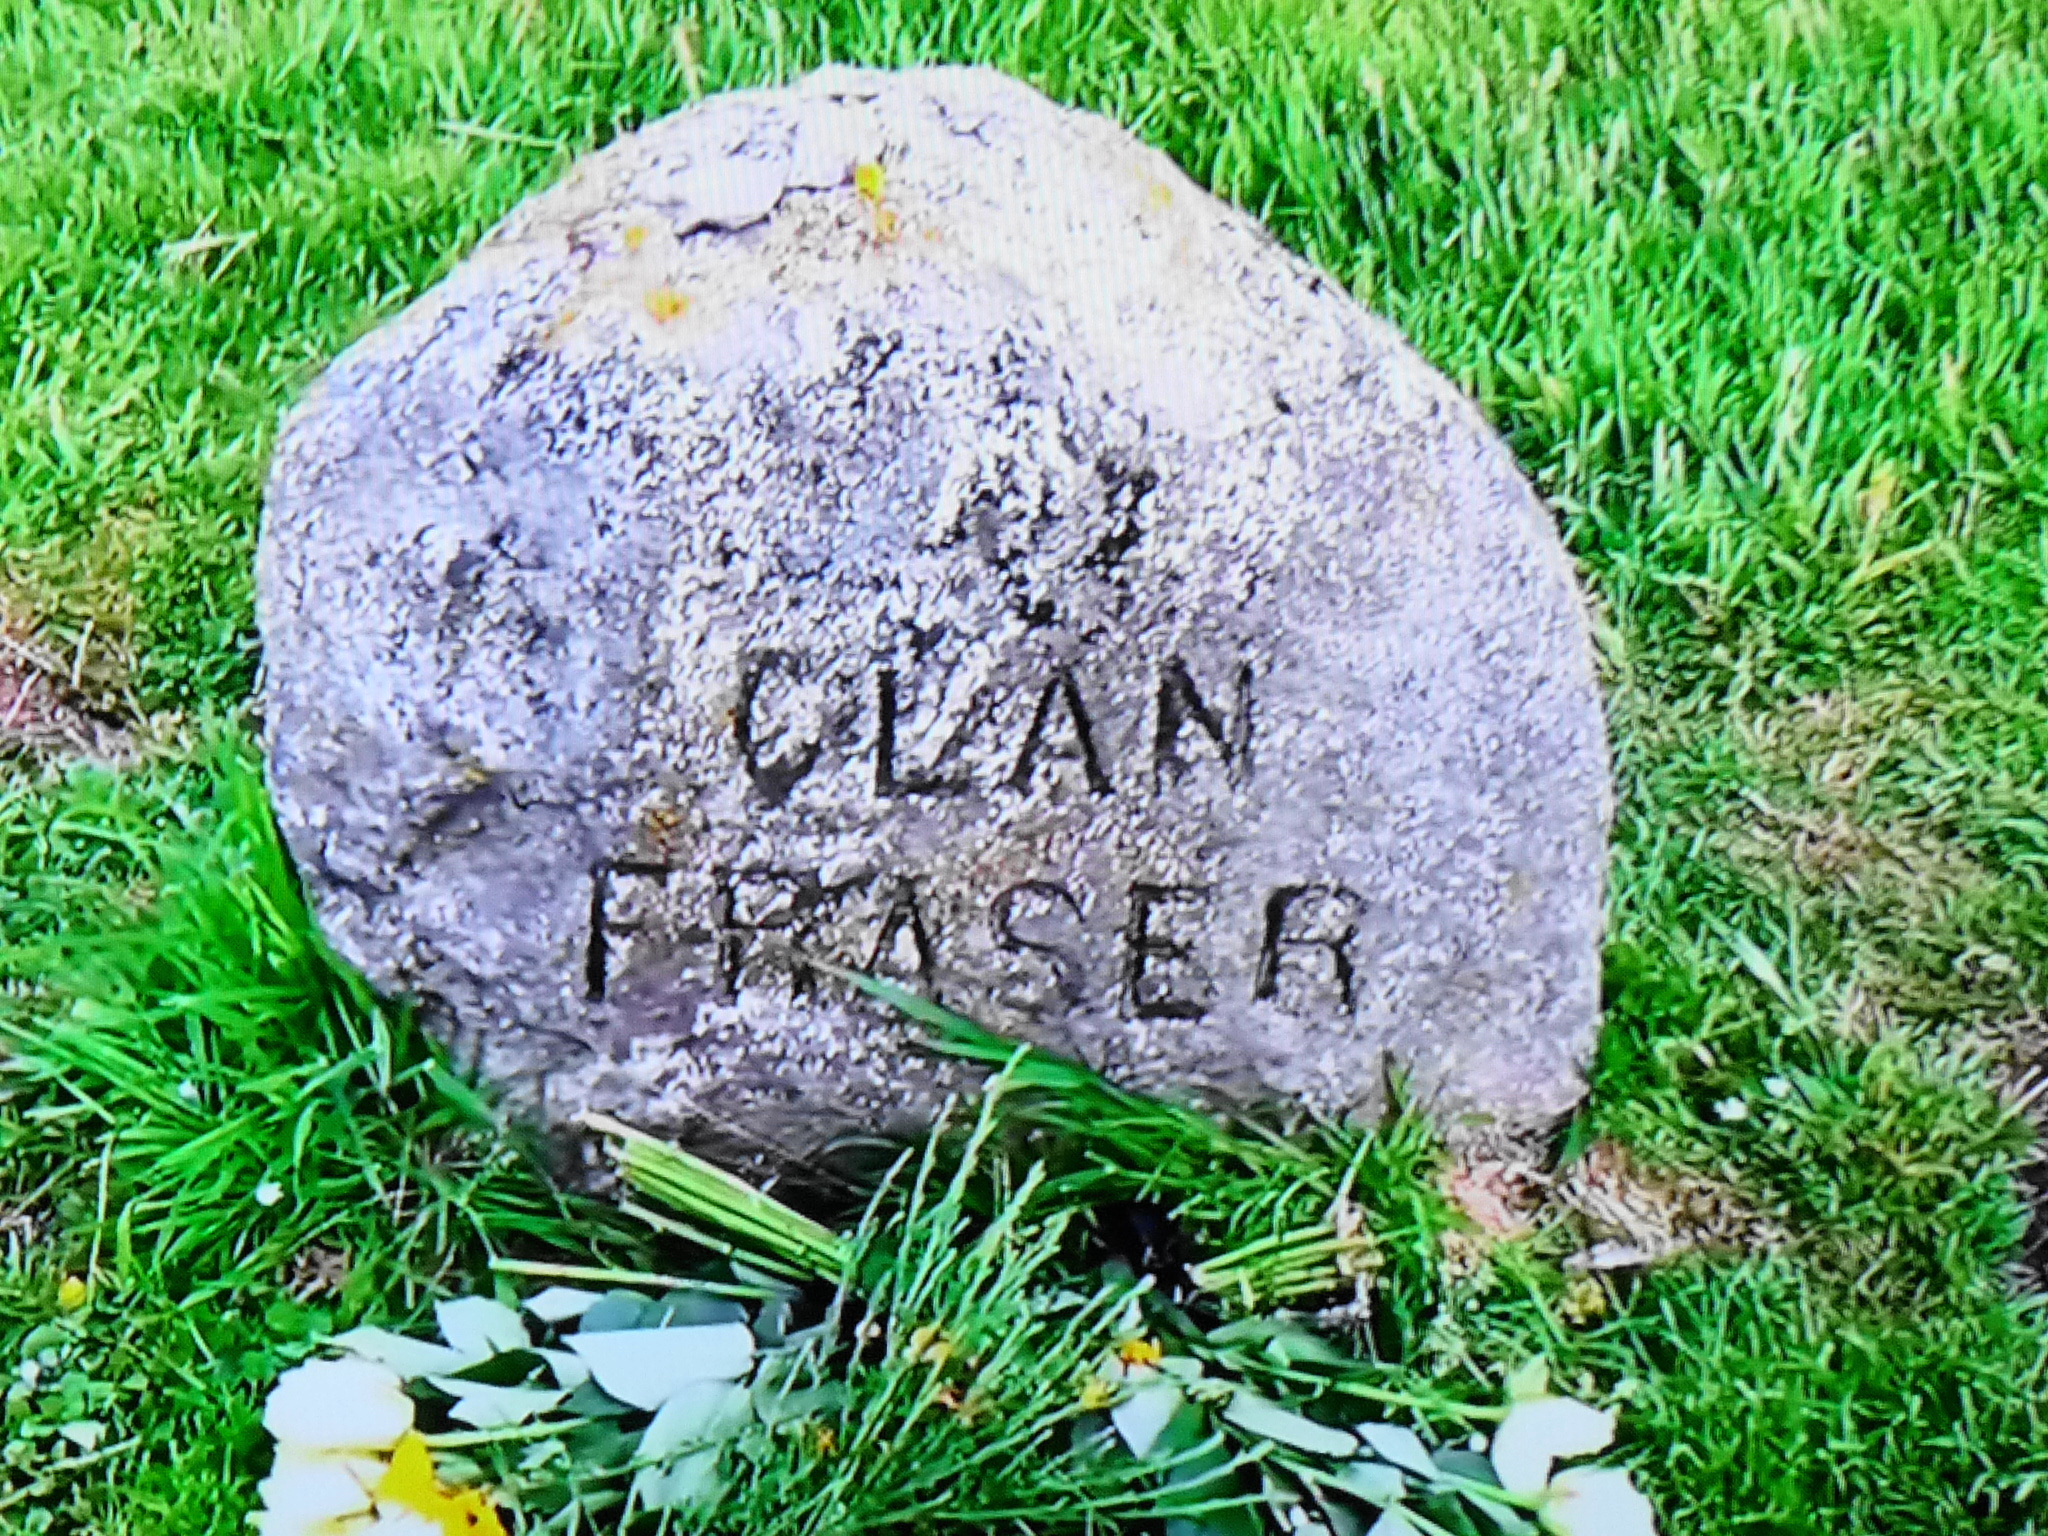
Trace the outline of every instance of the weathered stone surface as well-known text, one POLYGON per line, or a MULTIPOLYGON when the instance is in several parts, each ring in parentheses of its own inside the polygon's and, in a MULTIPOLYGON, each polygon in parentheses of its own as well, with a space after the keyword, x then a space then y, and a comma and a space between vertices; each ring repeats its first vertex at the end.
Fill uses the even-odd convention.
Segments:
POLYGON ((719 97, 621 140, 521 207, 435 291, 342 356, 289 419, 276 454, 259 561, 270 772, 280 819, 333 941, 383 986, 435 995, 491 1073, 533 1087, 554 1115, 595 1104, 655 1122, 742 1131, 786 1152, 928 1109, 938 1082, 891 1023, 788 960, 790 948, 920 979, 955 1005, 1078 1054, 1129 1081, 1352 1110, 1380 1098, 1390 1057, 1442 1105, 1529 1126, 1570 1106, 1594 1028, 1608 786, 1603 722, 1574 578, 1546 512, 1475 409, 1378 320, 1127 133, 987 71, 825 72, 788 89, 719 97))

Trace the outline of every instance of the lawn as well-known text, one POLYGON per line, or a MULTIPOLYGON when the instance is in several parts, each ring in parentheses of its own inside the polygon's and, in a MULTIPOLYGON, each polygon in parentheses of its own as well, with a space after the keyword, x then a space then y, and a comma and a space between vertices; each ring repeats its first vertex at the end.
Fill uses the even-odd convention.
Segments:
POLYGON ((486 1250, 632 1255, 638 1234, 551 1191, 458 1077, 310 941, 243 757, 256 667, 250 572, 265 461, 280 410, 342 346, 428 288, 506 211, 592 146, 709 91, 788 78, 821 61, 982 60, 1121 120, 1349 287, 1478 399, 1553 504, 1590 594, 1618 767, 1606 1019, 1589 1105, 1552 1150, 1562 1164, 1618 1148, 1730 1213, 1734 1241, 1616 1276, 1595 1314, 1567 1308, 1555 1237, 1495 1243, 1476 1264, 1444 1260, 1425 1221, 1412 1281, 1392 1290, 1399 1371, 1418 1383, 1491 1383, 1531 1353, 1623 1407, 1623 1449, 1672 1533, 2019 1533, 2048 1529, 2048 1333, 2041 1252, 2028 1256, 2026 1073, 2048 1044, 2048 11, 2022 0, 1097 0, 708 0, 691 8, 613 0, 162 0, 130 4, 0 0, 0 715, 35 674, 35 718, 129 740, 118 774, 67 769, 62 751, 0 731, 0 1002, 17 1060, 0 1125, 0 1368, 13 1373, 0 1452, 0 1530, 125 1533, 238 1531, 268 1454, 255 1417, 263 1389, 325 1332, 476 1280, 486 1250), (91 1277, 87 1306, 59 1305, 65 1275, 91 1277))

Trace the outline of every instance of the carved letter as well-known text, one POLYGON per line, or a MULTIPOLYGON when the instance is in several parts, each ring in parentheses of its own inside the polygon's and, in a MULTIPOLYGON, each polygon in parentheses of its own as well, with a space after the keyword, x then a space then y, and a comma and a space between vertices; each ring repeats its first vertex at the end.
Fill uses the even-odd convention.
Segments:
POLYGON ((1357 933, 1357 922, 1363 903, 1355 893, 1340 885, 1280 886, 1266 900, 1264 937, 1252 995, 1258 1000, 1277 997, 1279 973, 1286 951, 1325 949, 1330 957, 1330 976, 1343 1008, 1348 1011, 1354 1004, 1354 971, 1348 948, 1357 933), (1318 903, 1307 923, 1290 932, 1289 911, 1306 898, 1318 903))
POLYGON ((737 995, 750 950, 757 935, 780 936, 790 947, 779 957, 789 963, 792 997, 806 995, 815 981, 814 973, 803 962, 800 945, 810 937, 821 909, 852 887, 825 888, 814 871, 756 868, 740 870, 715 870, 714 923, 718 940, 718 968, 720 985, 728 1002, 737 995))
POLYGON ((772 672, 778 669, 793 680, 797 677, 797 659, 785 652, 770 651, 751 654, 743 661, 739 696, 733 715, 735 737, 748 775, 763 800, 771 807, 783 804, 796 784, 816 765, 823 743, 814 740, 796 747, 788 754, 772 762, 763 760, 754 714, 764 683, 772 672))
POLYGON ((906 930, 910 934, 915 961, 915 979, 936 1000, 936 971, 933 947, 911 882, 907 879, 898 881, 893 890, 865 968, 872 975, 883 975, 883 963, 890 958, 899 935, 906 930))
POLYGON ((596 1002, 605 1001, 608 981, 608 937, 612 934, 625 934, 637 931, 638 924, 616 925, 610 922, 608 911, 612 876, 616 874, 658 877, 665 884, 673 870, 671 865, 649 861, 600 859, 593 863, 591 871, 590 928, 585 964, 586 1000, 596 1002))
POLYGON ((898 778, 895 759, 898 721, 897 676, 893 669, 882 669, 878 681, 878 728, 875 763, 875 791, 878 797, 889 798, 921 794, 930 795, 957 794, 967 787, 963 782, 928 776, 898 778))
POLYGON ((1160 670, 1154 750, 1155 783, 1163 783, 1169 771, 1177 779, 1192 765, 1179 754, 1179 740, 1185 726, 1191 722, 1212 740, 1231 784, 1243 783, 1250 768, 1251 670, 1247 664, 1239 667, 1236 682, 1237 704, 1235 719, 1227 724, 1201 698, 1186 664, 1178 656, 1169 659, 1160 670))
POLYGON ((1012 787, 1021 791, 1029 789, 1034 769, 1056 699, 1064 703, 1072 726, 1088 788, 1095 794, 1111 794, 1110 781, 1101 766, 1093 740, 1092 727, 1077 684, 1069 671, 1062 668, 1042 690, 1022 748, 1009 781, 1012 787))
POLYGON ((1075 976, 1079 961, 1056 944, 1024 936, 1016 931, 1019 904, 1027 899, 1046 904, 1048 917, 1062 904, 1071 912, 1077 922, 1084 918, 1079 900, 1065 887, 1051 881, 1033 880, 1013 884, 998 895, 992 907, 992 920, 998 948, 1037 954, 1048 960, 1059 995, 1070 1006, 1079 1002, 1083 991, 1075 976))
POLYGON ((1170 904, 1197 901, 1208 895, 1203 887, 1150 885, 1141 883, 1131 886, 1129 915, 1125 932, 1126 947, 1125 980, 1127 1004, 1133 1017, 1195 1019, 1206 1015, 1208 1001, 1170 995, 1146 970, 1154 962, 1185 960, 1192 954, 1188 945, 1151 931, 1153 910, 1170 904))

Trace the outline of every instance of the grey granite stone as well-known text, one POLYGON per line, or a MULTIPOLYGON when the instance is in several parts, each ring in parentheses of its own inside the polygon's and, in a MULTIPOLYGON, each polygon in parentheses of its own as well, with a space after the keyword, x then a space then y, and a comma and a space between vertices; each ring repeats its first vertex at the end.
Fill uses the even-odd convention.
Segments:
POLYGON ((332 941, 385 988, 428 995, 485 1068, 557 1118, 588 1106, 801 1155, 834 1134, 916 1120, 947 1085, 892 1022, 800 962, 807 953, 912 979, 956 1006, 1144 1085, 1347 1112, 1382 1103, 1390 1063, 1441 1110, 1527 1130, 1572 1106, 1595 1027, 1609 783, 1604 728, 1580 599, 1552 521, 1478 411, 1380 320, 1129 134, 986 70, 826 71, 785 89, 719 96, 621 139, 521 206, 429 295, 345 352, 289 417, 275 456, 259 556, 269 774, 280 820, 332 941))

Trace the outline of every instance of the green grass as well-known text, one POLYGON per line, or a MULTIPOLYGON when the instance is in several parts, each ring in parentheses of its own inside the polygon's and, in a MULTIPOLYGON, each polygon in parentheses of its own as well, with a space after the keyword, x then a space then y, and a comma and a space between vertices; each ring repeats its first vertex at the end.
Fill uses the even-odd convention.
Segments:
MULTIPOLYGON (((342 345, 430 285, 501 214, 585 149, 702 91, 786 77, 820 60, 986 59, 1128 123, 1383 311, 1480 400, 1555 505, 1594 598, 1619 771, 1608 1031, 1575 1146, 1599 1134, 1724 1181, 1787 1226, 1790 1248, 1768 1260, 1683 1263, 1617 1291, 1610 1320, 1582 1333, 1557 1321, 1555 1266, 1515 1253, 1440 1291, 1401 1344, 1419 1370, 1452 1378, 1541 1345, 1640 1393, 1623 1423, 1674 1532, 2024 1532, 2043 1522, 2047 1327, 2007 1274, 2025 1215, 2011 1185, 2028 1133, 1997 1101, 1998 1074, 2048 997, 2048 55, 2039 7, 2016 0, 1446 0, 1344 5, 1335 0, 842 0, 695 6, 689 65, 671 42, 677 9, 622 0, 91 4, 0 0, 0 603, 109 708, 209 721, 241 711, 254 671, 250 563, 264 461, 279 409, 342 345), (1723 1124, 1710 1106, 1734 1095, 1754 1114, 1723 1124)), ((1 1114, 11 1186, 40 1216, 0 1286, 1 1345, 46 1321, 60 1271, 121 1256, 97 1187, 170 1190, 165 1267, 134 1250, 126 1300, 146 1360, 180 1361, 191 1265, 258 1276, 205 1304, 265 1351, 289 1230, 223 1198, 272 1165, 297 1169, 298 1089, 389 1029, 275 904, 289 883, 208 761, 161 754, 120 779, 56 778, 25 758, 0 768, 0 943, 86 937, 166 889, 153 957, 71 951, 65 995, 120 1010, 133 1068, 92 1064, 99 1030, 47 1033, 64 1071, 174 1094, 193 1048, 272 1022, 273 1097, 254 1096, 218 1198, 191 1169, 160 1186, 147 1171, 178 1143, 108 1142, 95 1112, 30 1083, 1 1114), (223 1015, 177 1000, 242 985, 287 990, 223 1015)), ((152 1498, 126 1514, 108 1482, 53 1530, 236 1529, 224 1468, 247 1480, 250 1388, 195 1369, 208 1391, 141 1404, 150 1454, 119 1464, 152 1498)), ((381 1280, 320 1303, 352 1316, 429 1278, 495 1210, 532 1223, 534 1188, 484 1155, 407 1256, 406 1222, 355 1209, 351 1241, 381 1280)), ((319 1146, 318 1181, 404 1162, 467 1113, 420 1052, 341 1076, 316 1125, 380 1124, 373 1156, 319 1146), (360 1113, 411 1070, 402 1112, 360 1113)), ((135 1125, 173 1127, 178 1110, 152 1100, 135 1125)))

